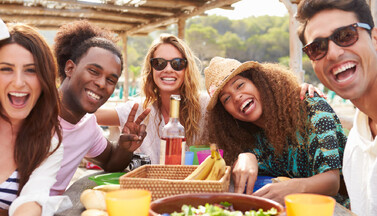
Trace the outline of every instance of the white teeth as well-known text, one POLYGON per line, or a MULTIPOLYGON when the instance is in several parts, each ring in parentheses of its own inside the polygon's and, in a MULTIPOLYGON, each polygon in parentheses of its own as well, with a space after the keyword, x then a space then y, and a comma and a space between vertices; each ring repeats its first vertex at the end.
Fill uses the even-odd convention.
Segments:
POLYGON ((99 100, 100 98, 101 97, 93 92, 89 91, 87 91, 87 94, 92 98, 96 100, 99 100))
POLYGON ((349 62, 345 64, 340 67, 336 68, 337 69, 333 71, 333 73, 335 76, 340 73, 345 71, 346 70, 351 68, 355 66, 357 64, 349 62))
POLYGON ((13 92, 8 94, 12 95, 10 96, 19 97, 24 97, 28 95, 27 93, 17 93, 13 92))
POLYGON ((177 79, 175 78, 162 78, 162 80, 167 81, 175 81, 177 79))
POLYGON ((247 100, 242 104, 240 109, 241 111, 242 112, 247 105, 252 102, 253 102, 253 99, 248 99, 250 100, 247 100))

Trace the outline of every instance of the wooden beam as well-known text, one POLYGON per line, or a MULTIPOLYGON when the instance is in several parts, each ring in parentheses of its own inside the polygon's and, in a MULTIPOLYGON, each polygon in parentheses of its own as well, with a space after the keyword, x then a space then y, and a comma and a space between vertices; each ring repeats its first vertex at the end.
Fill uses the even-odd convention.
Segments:
MULTIPOLYGON (((36 27, 51 26, 56 26, 56 29, 57 28, 66 23, 72 22, 78 20, 77 18, 54 17, 53 18, 45 16, 32 16, 28 15, 24 16, 18 16, 2 14, 1 17, 4 21, 5 22, 17 22, 24 23, 32 25, 36 27)), ((132 27, 132 25, 124 23, 118 22, 119 23, 106 21, 95 19, 87 19, 88 21, 93 23, 98 26, 113 30, 120 31, 124 31, 132 27)))
POLYGON ((159 6, 166 7, 166 5, 173 5, 176 7, 184 7, 186 6, 197 7, 202 5, 206 2, 201 1, 185 0, 148 0, 147 3, 148 6, 159 6))
POLYGON ((185 31, 186 19, 179 19, 178 24, 178 36, 180 39, 184 39, 185 37, 185 31))
POLYGON ((214 0, 209 3, 197 8, 194 10, 190 12, 186 11, 185 12, 181 12, 174 17, 170 18, 156 19, 147 24, 142 24, 138 26, 131 28, 128 32, 130 35, 138 32, 139 31, 143 31, 156 28, 157 27, 161 25, 169 25, 173 23, 177 23, 179 19, 185 19, 189 18, 193 16, 199 15, 210 9, 221 7, 225 5, 233 4, 234 3, 239 1, 241 0, 214 0))
POLYGON ((84 7, 95 8, 106 10, 111 10, 127 12, 131 12, 143 14, 157 14, 161 16, 173 16, 175 12, 176 11, 169 11, 168 8, 160 9, 161 8, 142 7, 138 7, 126 6, 118 5, 102 4, 86 2, 82 2, 73 0, 52 0, 55 2, 61 3, 78 6, 84 7))
POLYGON ((128 72, 127 57, 127 45, 128 37, 126 33, 120 35, 122 41, 123 47, 123 74, 124 78, 123 89, 123 101, 127 101, 128 99, 128 84, 129 76, 128 72))
POLYGON ((137 14, 139 15, 128 13, 110 12, 98 11, 91 9, 53 9, 41 7, 27 7, 19 5, 0 5, 0 14, 5 14, 17 16, 20 15, 45 15, 55 17, 57 16, 62 17, 69 17, 82 18, 82 19, 86 18, 90 18, 116 21, 120 21, 128 23, 136 22, 139 23, 144 23, 149 21, 151 17, 143 15, 137 14))

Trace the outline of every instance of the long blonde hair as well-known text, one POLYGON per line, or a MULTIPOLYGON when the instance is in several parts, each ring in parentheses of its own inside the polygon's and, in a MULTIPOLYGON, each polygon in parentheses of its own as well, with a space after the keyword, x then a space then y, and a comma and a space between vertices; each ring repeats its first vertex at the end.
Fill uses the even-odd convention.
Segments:
POLYGON ((142 94, 146 97, 143 106, 145 108, 156 102, 158 106, 158 112, 160 120, 159 125, 162 121, 161 114, 161 104, 162 104, 159 90, 153 79, 153 71, 149 60, 154 57, 154 53, 161 44, 170 44, 179 50, 183 57, 187 59, 187 65, 184 76, 184 81, 180 89, 181 100, 180 109, 180 121, 185 128, 187 141, 190 146, 192 139, 198 134, 199 128, 199 121, 201 117, 201 108, 199 100, 199 93, 201 81, 200 71, 196 63, 197 59, 198 59, 184 41, 171 34, 161 34, 159 38, 152 43, 144 60, 144 64, 142 72, 143 81, 142 86, 142 94))

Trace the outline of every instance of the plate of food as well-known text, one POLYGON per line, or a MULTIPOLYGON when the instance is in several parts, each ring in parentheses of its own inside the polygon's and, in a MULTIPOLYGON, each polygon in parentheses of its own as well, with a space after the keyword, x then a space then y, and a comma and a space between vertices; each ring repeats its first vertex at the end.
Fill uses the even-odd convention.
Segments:
POLYGON ((172 216, 201 215, 203 211, 214 212, 213 214, 205 214, 208 215, 217 215, 220 210, 223 214, 221 215, 262 215, 269 216, 282 214, 284 211, 284 207, 280 204, 272 200, 267 199, 250 195, 231 193, 197 193, 193 194, 184 194, 167 197, 153 201, 150 206, 150 215, 155 216, 163 215, 164 216, 172 216), (264 214, 255 214, 259 212, 264 214))

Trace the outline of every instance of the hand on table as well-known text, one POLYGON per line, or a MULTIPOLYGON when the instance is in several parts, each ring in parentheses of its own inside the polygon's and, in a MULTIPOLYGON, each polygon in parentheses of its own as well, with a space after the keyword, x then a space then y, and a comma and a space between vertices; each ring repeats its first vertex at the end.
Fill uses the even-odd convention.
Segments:
POLYGON ((290 180, 286 180, 288 181, 284 181, 275 183, 270 183, 264 186, 255 192, 254 191, 253 195, 265 198, 271 199, 285 206, 284 199, 286 195, 294 193, 299 192, 296 184, 290 180))
POLYGON ((234 186, 234 191, 237 193, 242 193, 244 192, 246 183, 247 183, 247 188, 246 193, 248 194, 252 194, 255 182, 257 178, 258 174, 258 162, 254 154, 250 153, 242 153, 240 154, 239 154, 238 158, 233 167, 232 176, 233 174, 234 186))
POLYGON ((325 94, 320 90, 316 87, 315 87, 311 84, 306 83, 302 83, 301 85, 300 98, 302 101, 305 97, 305 94, 308 93, 310 97, 312 97, 314 96, 314 92, 315 92, 320 96, 324 98, 327 98, 325 94))
POLYGON ((141 144, 147 133, 146 132, 146 127, 143 123, 142 125, 141 123, 149 113, 150 112, 150 108, 145 109, 137 118, 134 122, 135 117, 139 104, 135 103, 132 108, 128 117, 127 121, 124 126, 122 130, 122 132, 119 139, 119 145, 123 148, 127 149, 128 151, 132 152, 139 148, 141 144))

